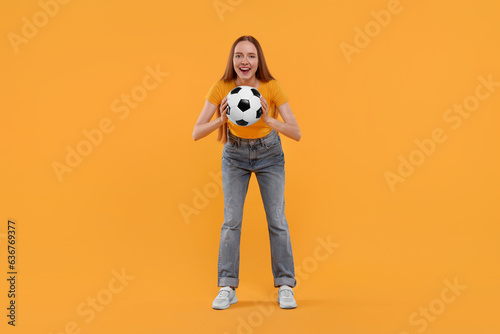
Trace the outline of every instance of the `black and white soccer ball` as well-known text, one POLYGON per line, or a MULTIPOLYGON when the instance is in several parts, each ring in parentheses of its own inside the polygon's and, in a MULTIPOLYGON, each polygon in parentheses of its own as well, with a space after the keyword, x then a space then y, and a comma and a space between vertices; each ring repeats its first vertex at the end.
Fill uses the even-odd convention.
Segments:
POLYGON ((250 126, 259 120, 262 115, 262 108, 260 100, 261 95, 259 91, 253 87, 247 86, 238 86, 232 90, 227 96, 228 105, 226 110, 226 114, 229 120, 233 123, 240 126, 250 126))

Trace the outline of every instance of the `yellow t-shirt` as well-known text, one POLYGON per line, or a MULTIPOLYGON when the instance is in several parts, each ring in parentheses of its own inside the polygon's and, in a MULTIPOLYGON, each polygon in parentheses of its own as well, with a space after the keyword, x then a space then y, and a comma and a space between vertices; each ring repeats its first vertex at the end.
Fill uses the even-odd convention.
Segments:
MULTIPOLYGON (((266 100, 269 107, 269 116, 277 119, 277 114, 276 107, 286 103, 289 100, 280 83, 276 80, 271 80, 266 82, 261 81, 257 89, 266 100)), ((230 121, 227 122, 230 132, 238 137, 252 139, 264 137, 271 132, 272 128, 259 119, 257 122, 249 126, 239 126, 234 124, 230 121)), ((236 87, 235 81, 227 82, 220 80, 212 85, 206 96, 207 100, 216 106, 220 105, 224 97, 226 97, 230 91, 236 87)))

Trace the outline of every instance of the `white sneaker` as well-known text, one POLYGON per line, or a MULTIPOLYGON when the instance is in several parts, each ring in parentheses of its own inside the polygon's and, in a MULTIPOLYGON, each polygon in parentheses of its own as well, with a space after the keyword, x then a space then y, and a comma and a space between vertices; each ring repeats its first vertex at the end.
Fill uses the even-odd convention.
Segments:
POLYGON ((230 305, 235 303, 238 301, 236 297, 235 290, 234 290, 229 286, 225 286, 220 289, 218 294, 214 300, 212 306, 213 308, 218 310, 225 309, 229 308, 230 305))
POLYGON ((277 300, 280 304, 280 308, 286 309, 290 309, 298 307, 297 306, 292 288, 286 285, 282 285, 279 289, 278 294, 278 300, 277 300))

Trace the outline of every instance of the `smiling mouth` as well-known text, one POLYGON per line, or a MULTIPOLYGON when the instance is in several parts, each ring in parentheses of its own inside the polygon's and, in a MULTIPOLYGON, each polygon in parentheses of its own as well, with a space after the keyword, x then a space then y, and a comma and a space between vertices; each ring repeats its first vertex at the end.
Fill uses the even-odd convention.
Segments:
POLYGON ((240 71, 244 74, 248 74, 250 72, 250 68, 240 68, 240 71))

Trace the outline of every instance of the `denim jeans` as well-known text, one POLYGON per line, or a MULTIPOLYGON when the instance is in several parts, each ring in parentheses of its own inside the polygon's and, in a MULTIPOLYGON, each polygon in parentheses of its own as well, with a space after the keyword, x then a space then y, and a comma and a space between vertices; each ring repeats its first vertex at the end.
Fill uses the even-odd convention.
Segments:
POLYGON ((222 163, 222 171, 224 202, 224 221, 221 228, 218 262, 218 286, 231 286, 238 287, 239 283, 240 240, 244 203, 248 188, 249 182, 252 172, 256 175, 267 219, 271 250, 272 273, 274 277, 274 286, 287 285, 292 287, 296 285, 293 256, 288 225, 285 215, 284 186, 285 186, 284 155, 281 144, 280 136, 273 130, 267 136, 257 139, 246 139, 237 137, 228 131, 228 142, 223 146, 222 163))

